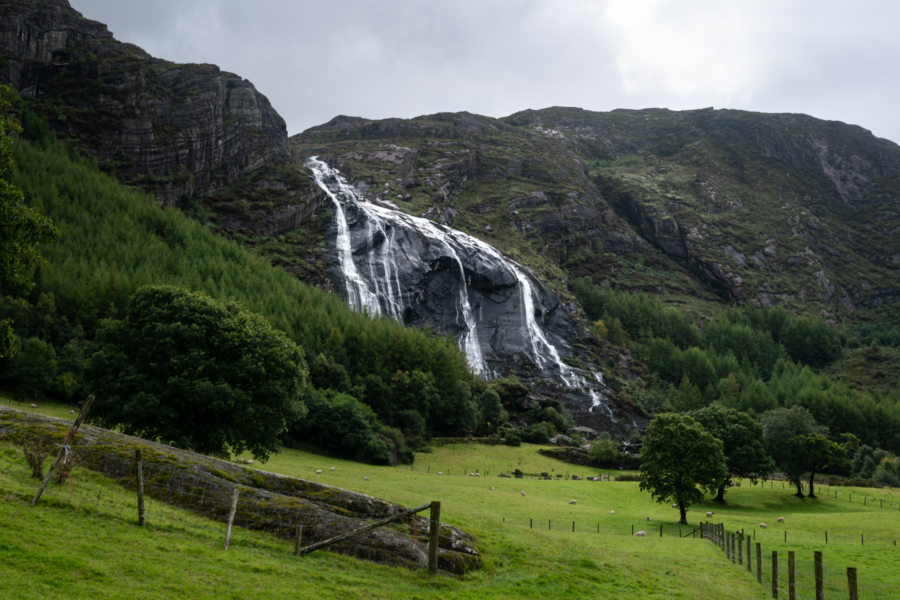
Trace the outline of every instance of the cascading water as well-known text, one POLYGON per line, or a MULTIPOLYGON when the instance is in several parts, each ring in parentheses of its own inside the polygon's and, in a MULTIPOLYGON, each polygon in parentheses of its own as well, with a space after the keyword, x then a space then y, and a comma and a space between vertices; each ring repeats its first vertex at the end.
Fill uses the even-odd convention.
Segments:
POLYGON ((588 395, 594 410, 602 410, 612 416, 603 391, 602 374, 593 374, 598 383, 593 383, 564 363, 556 346, 550 340, 536 317, 534 285, 522 268, 488 244, 459 231, 401 212, 366 202, 337 170, 312 156, 306 162, 317 183, 334 203, 337 260, 347 299, 354 309, 375 315, 384 314, 396 319, 454 333, 472 369, 484 378, 497 375, 488 362, 503 362, 497 356, 504 354, 510 357, 525 353, 540 370, 543 377, 588 395))

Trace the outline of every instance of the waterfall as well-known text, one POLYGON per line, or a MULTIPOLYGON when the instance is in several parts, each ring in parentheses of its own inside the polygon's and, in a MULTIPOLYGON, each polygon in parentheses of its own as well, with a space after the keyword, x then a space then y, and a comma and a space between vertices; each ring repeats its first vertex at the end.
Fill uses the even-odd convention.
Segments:
POLYGON ((306 162, 316 181, 332 201, 335 215, 337 259, 348 303, 356 310, 406 321, 410 313, 418 314, 422 323, 441 330, 453 330, 471 368, 482 377, 496 376, 485 357, 506 353, 506 363, 518 364, 516 353, 525 353, 541 371, 544 377, 590 397, 592 408, 609 410, 601 374, 594 373, 595 384, 566 364, 537 319, 536 299, 541 302, 524 268, 505 257, 492 246, 460 231, 365 201, 338 171, 312 156, 306 162))

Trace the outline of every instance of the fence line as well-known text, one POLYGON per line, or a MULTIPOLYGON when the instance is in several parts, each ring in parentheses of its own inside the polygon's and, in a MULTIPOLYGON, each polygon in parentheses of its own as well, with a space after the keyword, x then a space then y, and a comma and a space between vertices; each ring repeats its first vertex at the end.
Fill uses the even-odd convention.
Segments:
MULTIPOLYGON (((724 524, 702 523, 702 537, 709 540, 720 548, 732 562, 736 562, 734 547, 747 547, 745 563, 748 571, 755 571, 758 582, 766 589, 770 589, 773 598, 787 598, 791 600, 798 598, 844 598, 873 600, 900 599, 900 591, 894 586, 876 583, 859 583, 855 567, 848 567, 845 571, 825 565, 822 551, 814 551, 812 560, 796 556, 794 551, 782 552, 779 557, 779 551, 763 552, 761 542, 755 542, 755 556, 749 551, 753 539, 742 530, 732 532, 726 531, 724 524)), ((737 553, 738 563, 742 553, 737 553)))

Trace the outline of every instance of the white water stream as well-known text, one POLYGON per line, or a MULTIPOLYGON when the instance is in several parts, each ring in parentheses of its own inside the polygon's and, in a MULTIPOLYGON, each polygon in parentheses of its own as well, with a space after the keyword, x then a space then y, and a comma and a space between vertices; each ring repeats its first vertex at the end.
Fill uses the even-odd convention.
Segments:
MULTIPOLYGON (((411 304, 410 292, 404 293, 400 278, 401 269, 398 261, 419 266, 425 274, 431 269, 411 244, 398 244, 397 231, 414 231, 415 235, 404 237, 420 241, 422 248, 436 246, 443 249, 442 255, 453 261, 459 270, 458 286, 456 290, 455 320, 462 333, 459 337, 458 343, 472 369, 482 377, 493 377, 485 362, 485 353, 479 334, 479 321, 472 309, 465 265, 462 257, 487 257, 500 264, 512 274, 518 283, 523 322, 532 360, 544 372, 567 387, 580 390, 590 396, 593 407, 609 410, 605 396, 573 369, 563 362, 556 347, 550 342, 535 317, 534 293, 531 282, 520 266, 506 258, 493 247, 462 232, 416 217, 367 202, 336 170, 314 156, 305 161, 319 186, 333 201, 337 233, 336 246, 339 265, 346 283, 347 300, 353 309, 374 315, 385 314, 402 321, 405 308, 411 304), (355 248, 347 220, 345 207, 360 211, 365 215, 365 240, 357 240, 355 248)), ((603 386, 602 374, 594 373, 594 378, 603 386)))

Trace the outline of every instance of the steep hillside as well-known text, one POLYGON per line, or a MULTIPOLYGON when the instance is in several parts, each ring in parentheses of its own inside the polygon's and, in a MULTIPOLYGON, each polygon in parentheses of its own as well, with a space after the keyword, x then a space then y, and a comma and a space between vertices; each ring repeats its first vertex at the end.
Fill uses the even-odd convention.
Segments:
POLYGON ((568 275, 585 275, 624 287, 768 306, 783 304, 802 310, 823 310, 835 316, 900 300, 900 247, 896 235, 900 220, 900 148, 859 128, 799 115, 773 115, 711 109, 681 112, 654 110, 595 113, 578 109, 556 108, 519 113, 500 120, 465 114, 442 114, 408 120, 371 121, 340 117, 291 139, 296 153, 323 153, 339 164, 372 199, 390 200, 405 211, 427 215, 481 237, 532 265, 558 286, 568 275))

